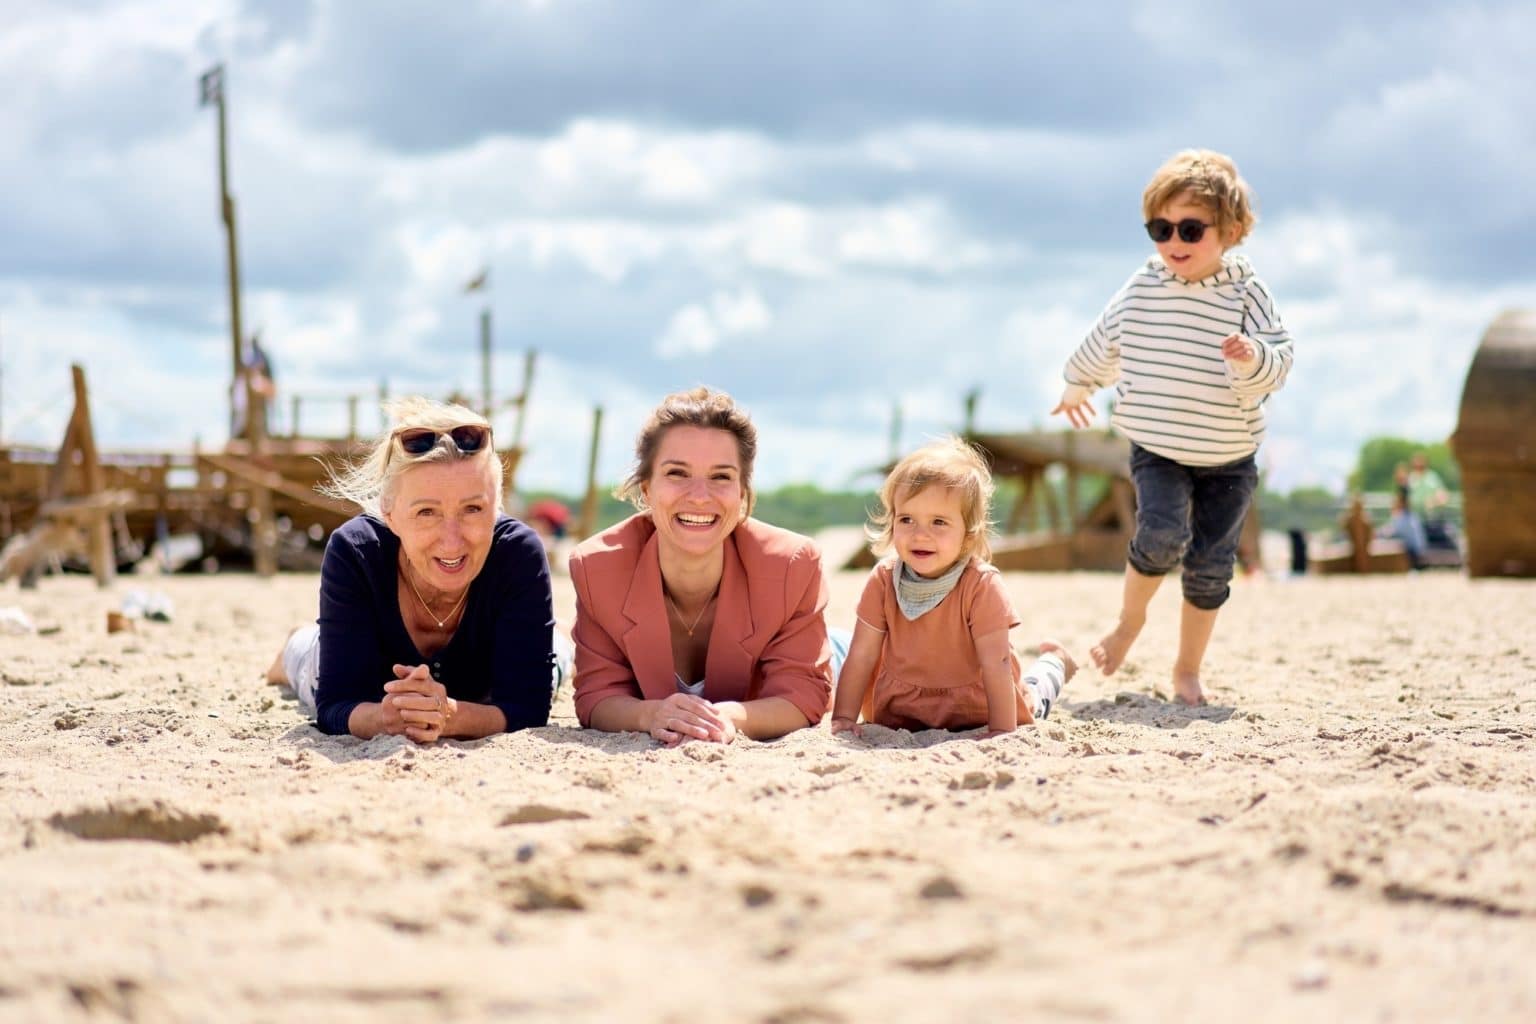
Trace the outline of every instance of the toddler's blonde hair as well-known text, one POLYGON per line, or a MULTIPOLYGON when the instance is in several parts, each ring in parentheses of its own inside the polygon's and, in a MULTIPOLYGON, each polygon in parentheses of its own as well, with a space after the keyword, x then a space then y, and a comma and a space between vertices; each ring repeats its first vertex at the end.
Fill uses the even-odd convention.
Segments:
POLYGON ((879 506, 865 532, 876 555, 884 555, 892 546, 897 500, 914 496, 931 486, 959 490, 963 523, 967 535, 961 557, 974 556, 983 561, 990 561, 991 502, 994 492, 994 483, 986 460, 979 449, 954 434, 921 446, 900 460, 887 476, 879 495, 879 506))
POLYGON ((1230 229, 1237 228, 1231 245, 1238 244, 1246 238, 1258 220, 1251 191, 1230 156, 1210 150, 1190 149, 1177 153, 1159 168, 1145 189, 1143 197, 1143 215, 1146 222, 1154 219, 1172 201, 1187 193, 1192 200, 1210 209, 1217 229, 1225 240, 1230 229))

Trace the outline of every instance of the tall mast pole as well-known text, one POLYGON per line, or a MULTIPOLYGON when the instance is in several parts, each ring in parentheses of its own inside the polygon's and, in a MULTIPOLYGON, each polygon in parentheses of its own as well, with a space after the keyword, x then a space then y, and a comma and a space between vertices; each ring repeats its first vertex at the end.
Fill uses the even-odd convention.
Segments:
MULTIPOLYGON (((252 440, 259 429, 256 424, 262 418, 256 415, 252 383, 243 371, 243 341, 240 278, 235 200, 230 192, 227 135, 227 105, 223 64, 218 64, 201 76, 201 105, 215 105, 217 117, 217 133, 221 218, 225 228, 229 295, 233 387, 243 387, 247 414, 244 434, 252 440)), ((231 390, 231 423, 234 423, 235 395, 231 390)))
POLYGON ((494 414, 492 387, 492 313, 488 297, 480 315, 480 340, 482 413, 489 421, 494 414))
MULTIPOLYGON (((231 393, 231 418, 233 423, 235 387, 243 390, 246 414, 243 434, 248 443, 248 457, 258 464, 263 460, 266 438, 266 398, 257 389, 252 373, 246 371, 243 355, 243 335, 235 201, 229 189, 227 130, 227 105, 223 64, 218 64, 201 76, 201 105, 216 105, 218 143, 221 214, 226 233, 229 298, 230 302, 233 381, 231 393)), ((253 545, 254 567, 259 576, 268 577, 277 571, 276 532, 272 493, 267 487, 258 485, 252 489, 252 506, 248 514, 253 545)))

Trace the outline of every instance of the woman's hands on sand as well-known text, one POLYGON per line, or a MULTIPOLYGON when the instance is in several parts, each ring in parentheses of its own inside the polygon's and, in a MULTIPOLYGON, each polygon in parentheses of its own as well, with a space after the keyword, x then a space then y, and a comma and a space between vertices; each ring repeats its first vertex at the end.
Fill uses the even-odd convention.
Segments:
POLYGON ((380 704, 383 733, 403 735, 417 743, 429 743, 441 738, 449 720, 457 710, 457 702, 447 695, 446 688, 434 679, 426 665, 410 666, 396 664, 393 668, 397 678, 384 685, 385 695, 380 704))
POLYGON ((1088 386, 1076 384, 1067 384, 1056 407, 1051 411, 1051 415, 1065 414, 1073 427, 1086 428, 1092 418, 1096 415, 1096 411, 1089 401, 1092 391, 1088 386))
POLYGON ((669 696, 658 703, 652 712, 648 730, 651 736, 669 747, 678 745, 685 740, 694 739, 729 744, 737 737, 735 723, 708 700, 689 694, 677 693, 669 696))

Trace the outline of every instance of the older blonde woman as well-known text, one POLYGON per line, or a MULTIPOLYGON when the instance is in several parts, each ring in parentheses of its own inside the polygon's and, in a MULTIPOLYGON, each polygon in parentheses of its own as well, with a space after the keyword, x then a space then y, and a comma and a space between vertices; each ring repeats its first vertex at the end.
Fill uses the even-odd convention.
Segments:
POLYGON ((356 502, 364 511, 331 534, 322 565, 318 625, 296 630, 268 674, 269 681, 290 684, 323 732, 367 737, 399 733, 420 744, 443 738, 473 738, 547 723, 552 693, 552 602, 548 567, 541 541, 532 529, 499 511, 503 470, 487 420, 465 407, 406 397, 386 406, 394 425, 357 462, 334 478, 327 493, 356 502))
POLYGON ((606 731, 645 731, 668 747, 690 739, 729 743, 739 734, 766 740, 818 723, 829 707, 833 669, 824 613, 827 596, 818 550, 808 538, 750 519, 756 431, 748 416, 725 393, 699 388, 668 396, 652 414, 636 441, 636 467, 620 492, 636 503, 639 513, 580 545, 569 559, 576 594, 575 708, 582 725, 606 731))

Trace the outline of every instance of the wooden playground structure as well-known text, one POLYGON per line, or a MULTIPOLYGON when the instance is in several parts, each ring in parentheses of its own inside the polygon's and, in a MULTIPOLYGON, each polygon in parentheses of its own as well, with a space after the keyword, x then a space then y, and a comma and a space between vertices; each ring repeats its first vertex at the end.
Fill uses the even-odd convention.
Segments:
POLYGON ((44 570, 70 557, 87 560, 99 584, 110 584, 119 565, 144 559, 156 541, 176 536, 197 536, 202 558, 249 560, 259 573, 274 573, 280 562, 306 564, 302 551, 357 511, 350 505, 321 496, 313 487, 324 477, 326 461, 352 455, 356 443, 345 439, 261 438, 254 450, 249 436, 232 440, 220 451, 151 452, 101 451, 95 438, 84 368, 72 366, 74 408, 58 450, 26 446, 0 447, 0 580, 16 574, 28 583, 44 570))
MULTIPOLYGON (((221 450, 172 452, 102 451, 96 441, 84 368, 71 367, 75 403, 59 449, 24 446, 0 446, 0 581, 15 575, 27 583, 64 560, 87 561, 99 584, 110 584, 118 566, 147 558, 156 542, 175 537, 197 537, 198 559, 212 559, 208 565, 249 563, 259 574, 270 575, 280 568, 316 568, 320 541, 359 510, 353 504, 328 498, 317 490, 333 467, 362 453, 354 416, 347 436, 267 436, 264 426, 267 397, 254 393, 246 433, 229 441, 221 450)), ((523 447, 516 443, 502 450, 505 494, 513 493, 523 447)), ((531 354, 523 392, 508 402, 518 408, 517 436, 521 436, 532 366, 531 354)))
POLYGON ((1122 570, 1135 523, 1135 497, 1129 474, 1129 442, 1106 431, 1068 431, 1007 434, 968 433, 966 438, 986 452, 995 480, 1015 482, 1016 497, 999 527, 1001 538, 994 546, 992 562, 1000 569, 1021 571, 1122 570), (1085 480, 1098 480, 1099 498, 1085 508, 1080 504, 1085 480), (1060 494, 1050 481, 1058 471, 1062 475, 1060 494))

